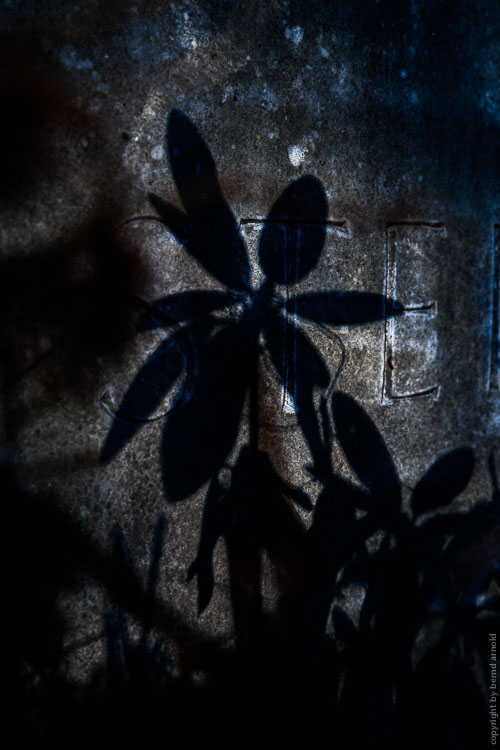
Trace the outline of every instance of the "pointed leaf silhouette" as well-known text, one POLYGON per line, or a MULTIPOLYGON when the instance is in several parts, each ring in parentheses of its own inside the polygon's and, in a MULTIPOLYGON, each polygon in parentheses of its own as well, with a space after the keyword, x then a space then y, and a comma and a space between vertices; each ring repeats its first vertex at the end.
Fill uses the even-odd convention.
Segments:
POLYGON ((262 231, 259 244, 259 260, 266 276, 275 283, 292 285, 297 282, 313 269, 321 255, 325 236, 325 224, 328 209, 326 197, 322 184, 316 177, 305 176, 298 179, 287 187, 272 207, 262 231))
POLYGON ((349 573, 353 566, 353 557, 362 546, 363 542, 355 515, 355 510, 363 501, 367 491, 334 474, 319 495, 316 501, 312 522, 307 533, 312 564, 311 590, 313 605, 311 616, 318 633, 325 632, 335 588, 339 583, 338 575, 342 568, 349 573), (345 569, 347 561, 351 562, 345 569))
POLYGON ((215 163, 209 150, 195 126, 184 114, 174 109, 169 116, 167 131, 167 147, 171 168, 178 191, 188 215, 186 224, 181 214, 155 196, 151 198, 153 204, 174 234, 182 239, 188 229, 187 240, 181 239, 187 250, 217 279, 231 289, 249 289, 250 269, 244 245, 235 219, 225 200, 218 181, 215 163))
POLYGON ((135 573, 132 557, 125 535, 119 524, 115 524, 112 529, 109 535, 111 554, 111 558, 116 565, 132 574, 135 573))
POLYGON ((145 421, 156 409, 182 372, 185 366, 185 356, 180 337, 174 334, 162 342, 139 371, 125 394, 102 449, 100 457, 102 461, 107 461, 116 455, 135 435, 144 425, 145 421))
POLYGON ((448 505, 465 489, 471 478, 474 468, 474 456, 472 450, 466 446, 449 452, 439 458, 429 469, 414 489, 411 500, 411 506, 414 514, 418 515, 448 505))
MULTIPOLYGON (((313 520, 308 530, 308 534, 317 551, 324 550, 329 557, 337 557, 347 548, 351 551, 354 541, 353 536, 355 531, 361 540, 363 537, 360 525, 360 521, 356 520, 354 512, 356 508, 365 509, 369 496, 368 491, 334 473, 328 485, 318 496, 314 509, 313 520), (332 546, 332 539, 336 539, 336 543, 332 546)), ((369 534, 373 533, 370 526, 369 534)), ((368 514, 363 518, 369 518, 368 514)))
POLYGON ((293 399, 301 428, 308 443, 313 457, 317 463, 321 461, 322 453, 322 444, 317 413, 313 400, 314 387, 326 388, 330 381, 330 374, 322 358, 308 338, 295 324, 285 318, 280 319, 275 315, 270 315, 264 326, 264 334, 271 359, 287 391, 293 399))
POLYGON ((359 478, 377 499, 377 506, 381 503, 382 507, 396 509, 400 507, 401 501, 401 489, 397 473, 391 457, 383 439, 372 420, 356 401, 344 393, 338 392, 332 396, 332 406, 338 439, 351 466, 359 478))
POLYGON ((256 331, 244 320, 237 324, 231 323, 214 334, 196 343, 199 367, 192 396, 188 403, 173 411, 167 419, 162 448, 162 466, 167 499, 172 502, 182 500, 196 490, 220 468, 233 445, 236 438, 252 360, 256 355, 256 331))
POLYGON ((140 331, 156 329, 169 326, 174 321, 182 322, 194 319, 231 305, 238 301, 238 297, 230 293, 215 291, 194 290, 171 294, 152 302, 139 324, 140 331))
POLYGON ((210 484, 203 511, 200 536, 197 555, 190 567, 188 573, 188 581, 197 575, 198 601, 198 614, 201 615, 210 602, 214 587, 213 553, 219 537, 225 532, 226 515, 222 500, 223 491, 218 481, 214 479, 210 484))
POLYGON ((402 310, 397 301, 375 293, 343 291, 324 291, 299 295, 287 301, 286 307, 300 316, 318 323, 323 323, 333 325, 360 325, 383 319, 387 316, 400 314, 402 310))

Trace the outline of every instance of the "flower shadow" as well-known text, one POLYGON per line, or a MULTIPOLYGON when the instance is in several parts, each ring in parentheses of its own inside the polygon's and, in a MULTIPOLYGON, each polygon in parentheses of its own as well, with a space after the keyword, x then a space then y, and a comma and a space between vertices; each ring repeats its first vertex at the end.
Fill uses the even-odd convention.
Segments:
POLYGON ((225 290, 190 290, 165 296, 149 306, 142 322, 142 330, 169 328, 170 334, 135 377, 125 396, 100 454, 103 461, 113 458, 136 434, 187 365, 180 352, 186 339, 193 354, 188 387, 166 417, 161 457, 166 498, 173 503, 186 498, 218 473, 236 443, 246 396, 250 402, 250 442, 258 445, 259 417, 258 360, 265 351, 295 408, 297 418, 313 460, 313 470, 321 477, 325 459, 313 395, 329 386, 331 379, 327 364, 300 324, 300 318, 321 325, 364 325, 400 312, 397 303, 379 294, 328 290, 282 297, 282 287, 291 289, 315 267, 323 249, 328 208, 324 188, 314 176, 302 176, 287 187, 273 205, 261 232, 258 254, 264 282, 253 287, 249 259, 236 220, 221 190, 213 157, 196 127, 181 111, 173 110, 168 119, 166 142, 170 166, 184 210, 153 194, 149 197, 161 220, 190 256, 225 290), (127 425, 126 414, 133 414, 127 425))
MULTIPOLYGON (((482 692, 484 684, 473 663, 482 663, 482 671, 487 675, 487 634, 498 626, 498 596, 491 592, 491 584, 498 576, 498 553, 492 549, 499 529, 498 483, 490 460, 494 491, 492 502, 476 502, 466 513, 447 509, 466 488, 474 470, 474 455, 468 447, 457 448, 437 458, 414 487, 406 510, 403 505, 402 484, 384 440, 366 412, 348 395, 336 392, 331 400, 335 434, 347 461, 358 481, 357 485, 334 475, 318 500, 309 532, 312 569, 309 610, 315 642, 325 639, 328 627, 345 670, 336 708, 345 727, 357 727, 360 684, 367 686, 362 708, 376 747, 420 747, 431 735, 439 745, 450 746, 452 736, 464 746, 472 745, 478 728, 487 718, 482 692), (442 714, 442 707, 460 706, 453 729, 442 714), (409 723, 415 728, 411 738, 406 737, 409 723)), ((355 730, 354 742, 364 747, 364 732, 355 730)))

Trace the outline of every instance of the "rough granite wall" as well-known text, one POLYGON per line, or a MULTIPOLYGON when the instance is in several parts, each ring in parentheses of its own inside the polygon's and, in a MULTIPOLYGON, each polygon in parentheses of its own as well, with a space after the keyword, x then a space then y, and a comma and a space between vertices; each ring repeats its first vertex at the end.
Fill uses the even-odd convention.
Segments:
MULTIPOLYGON (((182 643, 205 635, 230 648, 236 642, 225 543, 221 537, 214 547, 214 589, 209 603, 199 616, 197 580, 187 574, 197 554, 207 482, 179 502, 167 502, 169 480, 161 461, 165 423, 189 390, 190 343, 183 352, 189 365, 132 435, 106 462, 101 454, 124 396, 142 366, 176 325, 171 317, 139 333, 141 314, 167 295, 192 290, 224 291, 224 284, 163 225, 150 193, 183 209, 171 163, 176 144, 165 140, 168 117, 176 109, 193 125, 211 153, 222 192, 234 216, 248 256, 251 289, 256 290, 267 275, 258 244, 273 205, 292 182, 310 175, 320 182, 328 206, 324 219, 314 219, 324 236, 321 252, 307 274, 275 289, 296 317, 293 298, 322 291, 369 293, 398 301, 362 324, 303 321, 302 329, 328 368, 329 386, 310 390, 316 412, 339 391, 353 398, 369 423, 383 439, 400 482, 403 510, 409 513, 413 488, 437 458, 460 447, 473 451, 472 475, 445 511, 462 513, 492 497, 500 415, 498 261, 499 12, 494 2, 247 2, 14 2, 2 2, 0 172, 3 347, 2 437, 4 464, 19 496, 46 498, 93 550, 92 562, 77 569, 69 584, 63 576, 54 583, 57 614, 46 629, 60 628, 64 678, 83 685, 106 660, 103 612, 122 584, 106 579, 113 538, 125 539, 138 581, 146 582, 159 517, 166 523, 155 597, 166 610, 153 632, 182 643)), ((282 479, 305 492, 314 506, 324 487, 294 402, 261 338, 259 362, 259 444, 282 479)), ((200 455, 221 429, 216 408, 206 420, 200 399, 200 420, 185 425, 178 472, 205 459, 200 455), (201 438, 191 438, 201 422, 201 438)), ((338 476, 355 487, 363 487, 363 473, 347 456, 339 417, 332 438, 332 463, 338 476)), ((230 483, 241 447, 249 438, 251 405, 247 396, 236 440, 215 472, 222 487, 230 483)), ((269 553, 263 552, 261 584, 264 610, 271 612, 279 594, 269 553)), ((494 539, 465 555, 465 579, 483 557, 496 566, 494 539)), ((365 594, 363 587, 345 584, 344 607, 356 623, 365 594)), ((244 316, 245 300, 238 309, 219 310, 218 326, 244 316)), ((25 510, 2 532, 15 534, 33 521, 25 510)), ((129 609, 131 633, 141 634, 140 602, 129 609)), ((304 531, 311 527, 313 511, 297 506, 294 511, 304 531)), ((300 351, 288 379, 309 372, 300 351)), ((369 537, 373 553, 382 542, 383 533, 369 537)), ((326 631, 335 639, 335 624, 330 615, 326 631)), ((125 415, 125 422, 144 419, 140 412, 125 415)), ((26 658, 30 670, 47 670, 26 658)), ((39 510, 42 535, 47 516, 39 510)), ((38 594, 24 584, 27 598, 38 594)))

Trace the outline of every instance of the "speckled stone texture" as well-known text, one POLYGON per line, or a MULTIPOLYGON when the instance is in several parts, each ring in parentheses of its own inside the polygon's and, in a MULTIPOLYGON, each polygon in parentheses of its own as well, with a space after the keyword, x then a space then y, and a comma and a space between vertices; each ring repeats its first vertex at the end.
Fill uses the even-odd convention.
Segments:
MULTIPOLYGON (((358 426, 375 425, 398 478, 403 512, 409 517, 414 487, 437 458, 458 448, 471 449, 474 467, 445 510, 466 513, 477 501, 489 502, 495 490, 500 407, 498 360, 499 281, 498 132, 500 113, 499 12, 495 2, 253 2, 49 2, 3 2, 0 13, 3 40, 0 55, 0 145, 2 361, 2 446, 10 503, 3 533, 12 545, 3 566, 22 567, 8 606, 27 612, 23 627, 41 628, 40 643, 20 659, 37 685, 54 663, 70 684, 87 686, 109 660, 109 612, 122 605, 131 640, 139 644, 147 610, 153 636, 167 642, 174 675, 185 667, 191 684, 203 683, 203 672, 186 657, 203 638, 230 650, 236 642, 226 543, 219 537, 213 552, 214 587, 209 603, 199 615, 197 580, 187 574, 197 554, 207 483, 179 502, 168 502, 161 462, 163 429, 185 386, 186 373, 161 397, 138 432, 106 463, 100 456, 125 393, 139 370, 175 326, 136 333, 140 316, 161 297, 190 290, 224 291, 224 287, 162 224, 148 194, 184 208, 172 172, 165 133, 170 112, 180 110, 196 128, 212 155, 221 188, 246 248, 253 290, 265 280, 258 244, 272 206, 290 183, 309 174, 320 181, 327 200, 323 250, 312 270, 288 288, 276 287, 282 298, 333 290, 376 294, 398 300, 398 311, 363 325, 303 323, 303 329, 327 366, 330 386, 313 390, 313 406, 319 414, 323 397, 331 418, 334 391, 349 395, 363 411, 358 426), (145 591, 156 541, 159 551, 153 607, 145 591), (24 600, 36 601, 48 576, 51 595, 40 594, 42 614, 31 614, 24 600), (32 505, 41 517, 33 528, 32 505)), ((259 361, 259 445, 283 480, 306 493, 314 506, 323 490, 293 399, 287 394, 264 343, 259 361)), ((495 521, 460 553, 451 577, 468 582, 497 564, 495 521)), ((332 464, 337 475, 359 489, 368 481, 347 451, 339 416, 331 436, 332 464)), ((250 402, 246 399, 236 441, 214 473, 224 488, 249 437, 250 402)), ((264 611, 273 613, 282 583, 269 550, 262 552, 260 584, 264 611)), ((357 624, 367 586, 347 581, 337 601, 357 624)), ((296 505, 293 516, 305 534, 312 525, 313 511, 296 505)), ((412 653, 436 642, 433 620, 412 653)), ((375 527, 366 548, 375 555, 385 536, 375 527)), ((331 612, 325 628, 333 643, 340 633, 331 612)), ((242 312, 218 311, 221 326, 242 312)))

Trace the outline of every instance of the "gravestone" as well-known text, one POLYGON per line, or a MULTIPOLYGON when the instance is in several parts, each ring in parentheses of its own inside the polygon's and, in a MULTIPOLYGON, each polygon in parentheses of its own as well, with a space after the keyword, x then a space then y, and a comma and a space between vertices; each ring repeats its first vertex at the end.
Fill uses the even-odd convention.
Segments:
MULTIPOLYGON (((116 655, 153 641, 165 644, 171 674, 202 690, 210 670, 196 655, 209 644, 233 655, 248 635, 238 631, 238 609, 257 606, 272 619, 293 587, 291 553, 269 535, 291 523, 289 546, 329 544, 344 560, 322 568, 330 598, 320 635, 338 646, 344 637, 339 609, 360 634, 366 625, 385 655, 389 636, 379 611, 363 626, 367 595, 390 598, 382 583, 370 584, 370 559, 382 582, 399 566, 411 572, 390 590, 398 623, 397 591, 420 574, 437 588, 425 593, 428 618, 405 651, 415 675, 441 639, 445 620, 473 617, 447 652, 450 662, 435 674, 457 681, 473 708, 457 722, 464 737, 490 738, 486 624, 495 627, 498 520, 496 510, 500 407, 498 226, 499 14, 494 3, 280 2, 71 3, 4 3, 1 13, 4 43, 0 97, 4 100, 1 192, 4 334, 2 421, 6 505, 4 570, 17 568, 7 599, 13 614, 3 643, 16 642, 13 667, 23 697, 41 684, 55 713, 63 705, 48 686, 50 669, 72 686, 96 685, 116 655), (202 562, 210 494, 230 494, 253 439, 260 456, 253 468, 259 477, 269 471, 288 487, 287 513, 256 521, 247 508, 236 522, 227 510, 201 574, 202 562), (418 533, 427 521, 458 514, 459 522, 416 573, 403 551, 437 543, 418 533), (340 507, 367 519, 362 583, 348 567, 361 560, 356 533, 340 507), (258 562, 238 559, 246 529, 258 548, 258 562), (185 319, 168 296, 190 301, 185 319), (253 314, 260 323, 255 342, 245 320, 253 314), (381 519, 382 497, 400 505, 381 519), (332 510, 322 517, 326 486, 330 486, 332 510), (244 594, 234 594, 238 574, 244 594)), ((405 720, 431 714, 418 687, 406 693, 396 677, 397 717, 381 712, 369 747, 398 746, 405 720)), ((359 743, 346 672, 339 683, 333 734, 345 732, 359 743)), ((19 708, 7 728, 13 737, 27 725, 19 708)), ((58 737, 49 709, 44 732, 58 737)), ((251 469, 242 485, 259 487, 251 469)), ((453 734, 441 727, 435 736, 450 742, 453 734)), ((260 729, 248 746, 264 743, 260 729)), ((363 643, 347 651, 365 654, 363 643)))

